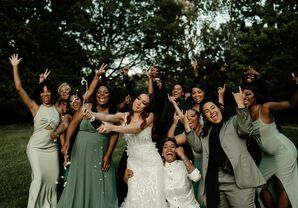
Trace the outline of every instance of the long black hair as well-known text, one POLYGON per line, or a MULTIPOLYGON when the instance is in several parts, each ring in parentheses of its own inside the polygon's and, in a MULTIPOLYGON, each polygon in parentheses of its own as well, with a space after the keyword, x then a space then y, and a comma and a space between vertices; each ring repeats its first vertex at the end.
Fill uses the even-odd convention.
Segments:
POLYGON ((220 122, 224 122, 228 120, 229 119, 229 115, 225 113, 224 106, 215 99, 208 97, 210 98, 204 98, 200 104, 200 112, 202 113, 203 117, 204 124, 202 130, 202 136, 207 136, 209 130, 214 124, 209 121, 204 114, 203 110, 203 106, 208 102, 212 102, 213 103, 219 108, 221 113, 222 113, 223 120, 220 122))

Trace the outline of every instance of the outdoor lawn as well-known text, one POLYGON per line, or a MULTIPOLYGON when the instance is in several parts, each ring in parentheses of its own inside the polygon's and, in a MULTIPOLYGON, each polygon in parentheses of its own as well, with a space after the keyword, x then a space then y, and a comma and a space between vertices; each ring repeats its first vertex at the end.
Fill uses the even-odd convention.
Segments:
MULTIPOLYGON (((26 145, 30 136, 32 132, 32 126, 28 124, 9 125, 0 126, 0 177, 0 207, 19 208, 26 207, 27 203, 28 192, 30 183, 30 169, 29 164, 27 160, 26 153, 26 145)), ((284 132, 295 144, 298 148, 298 126, 287 126, 282 128, 284 132)), ((122 153, 124 149, 124 140, 120 138, 117 145, 113 155, 113 159, 117 167, 119 161, 122 153)))

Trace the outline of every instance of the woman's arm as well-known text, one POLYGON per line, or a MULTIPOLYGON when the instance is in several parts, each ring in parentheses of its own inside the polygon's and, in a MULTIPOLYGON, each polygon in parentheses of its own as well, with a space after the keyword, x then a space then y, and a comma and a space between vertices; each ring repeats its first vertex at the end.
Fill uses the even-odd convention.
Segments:
POLYGON ((186 141, 186 137, 185 133, 180 133, 182 134, 179 134, 174 137, 178 145, 182 145, 186 143, 187 139, 186 141))
POLYGON ((173 106, 175 110, 179 117, 183 117, 183 113, 178 106, 176 100, 175 102, 175 98, 172 96, 168 95, 168 99, 170 103, 172 103, 173 106))
POLYGON ((33 117, 35 116, 39 108, 39 107, 35 102, 35 101, 31 99, 27 93, 23 88, 21 82, 18 69, 18 66, 22 58, 18 58, 18 54, 13 54, 9 59, 13 68, 13 72, 15 87, 17 91, 24 103, 29 109, 33 117))
POLYGON ((111 114, 99 113, 91 112, 92 117, 93 116, 97 119, 102 121, 113 122, 113 123, 122 122, 124 119, 125 113, 123 113, 119 112, 115 114, 111 114))
POLYGON ((167 136, 173 138, 175 137, 175 133, 176 127, 178 123, 180 117, 178 116, 176 112, 175 112, 173 117, 173 121, 172 124, 167 133, 167 136))
POLYGON ((71 121, 69 124, 67 129, 66 132, 65 142, 61 149, 62 154, 67 155, 68 155, 68 151, 70 146, 70 141, 74 135, 75 132, 80 123, 83 118, 83 114, 80 112, 82 112, 81 108, 76 112, 75 112, 71 121))
POLYGON ((191 180, 197 182, 201 177, 201 175, 199 171, 198 170, 187 157, 184 152, 184 151, 183 147, 177 147, 176 150, 177 155, 180 157, 184 164, 189 175, 188 175, 191 180))
POLYGON ((108 170, 110 166, 110 162, 112 154, 116 145, 118 141, 119 134, 115 133, 113 133, 110 137, 109 143, 107 151, 104 156, 103 159, 103 163, 102 167, 103 171, 108 171, 108 170))
POLYGON ((148 93, 152 94, 154 93, 153 80, 154 79, 152 70, 154 69, 154 65, 152 66, 150 66, 149 69, 146 70, 146 72, 148 80, 148 93))
POLYGON ((261 120, 266 123, 272 123, 273 121, 273 119, 272 112, 277 111, 279 111, 295 107, 298 105, 298 89, 297 91, 298 83, 298 78, 296 77, 295 77, 294 73, 292 73, 292 77, 295 82, 295 86, 296 88, 294 92, 291 96, 289 100, 280 102, 268 102, 262 105, 261 106, 261 120))
POLYGON ((122 110, 125 110, 123 109, 131 103, 131 99, 130 95, 127 95, 125 98, 125 100, 119 104, 118 105, 117 107, 118 111, 122 112, 122 110))
POLYGON ((234 99, 237 105, 236 111, 238 116, 231 118, 235 120, 232 121, 234 126, 236 129, 237 133, 240 137, 244 138, 249 135, 249 133, 251 125, 251 119, 249 111, 245 106, 244 103, 243 94, 241 89, 239 86, 239 92, 234 93, 232 92, 234 99))
POLYGON ((59 125, 54 132, 51 133, 51 139, 55 140, 58 139, 59 135, 61 137, 63 133, 65 133, 66 130, 72 118, 73 117, 69 114, 65 114, 64 117, 63 115, 61 121, 59 125))
POLYGON ((127 65, 122 69, 123 79, 124 83, 127 91, 130 96, 132 89, 131 91, 132 86, 131 88, 131 83, 129 79, 128 72, 129 74, 129 66, 127 65))
POLYGON ((91 97, 95 90, 97 85, 99 82, 100 77, 105 73, 105 69, 108 65, 103 63, 100 68, 96 71, 95 75, 87 91, 84 93, 83 98, 85 100, 89 100, 90 96, 91 97))
POLYGON ((223 87, 218 87, 218 100, 220 104, 224 105, 224 96, 226 88, 226 86, 224 83, 223 87))
MULTIPOLYGON (((103 124, 97 129, 99 133, 107 133, 112 132, 127 133, 136 134, 142 131, 143 130, 141 127, 142 121, 139 121, 139 122, 132 124, 131 124, 124 126, 114 125, 106 123, 103 124)), ((150 113, 148 117, 146 119, 147 122, 145 127, 144 128, 148 127, 148 126, 152 125, 154 116, 153 113, 150 113)))

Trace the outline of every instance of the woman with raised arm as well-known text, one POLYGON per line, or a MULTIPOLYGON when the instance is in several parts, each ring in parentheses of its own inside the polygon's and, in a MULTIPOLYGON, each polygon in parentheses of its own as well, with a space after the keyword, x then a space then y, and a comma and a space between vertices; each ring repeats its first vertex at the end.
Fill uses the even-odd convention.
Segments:
POLYGON ((150 208, 155 207, 162 208, 166 207, 163 179, 163 167, 161 158, 154 143, 152 141, 151 132, 154 116, 152 112, 152 107, 153 101, 150 94, 144 92, 139 94, 133 102, 130 111, 125 113, 118 113, 109 115, 101 113, 92 113, 98 120, 113 122, 120 122, 122 125, 113 125, 105 123, 97 130, 101 133, 118 132, 123 133, 127 143, 127 151, 128 157, 127 164, 127 168, 133 171, 134 176, 128 180, 128 193, 124 203, 123 203, 121 207, 130 208, 150 208))
POLYGON ((34 131, 27 145, 27 154, 30 164, 32 173, 31 175, 32 179, 29 191, 28 208, 37 207, 56 207, 57 201, 56 183, 58 180, 59 173, 58 154, 58 150, 57 143, 53 142, 50 136, 51 134, 59 124, 60 118, 59 114, 53 103, 53 95, 54 91, 49 84, 45 81, 39 84, 39 92, 38 92, 40 104, 29 97, 25 90, 23 89, 20 78, 18 68, 21 58, 18 58, 18 54, 13 54, 9 59, 13 68, 14 83, 17 91, 24 103, 30 111, 34 119, 34 131))
POLYGON ((119 135, 114 133, 107 135, 97 133, 96 129, 99 125, 91 121, 83 119, 86 110, 104 113, 102 114, 114 113, 116 108, 112 106, 112 92, 109 86, 105 84, 99 84, 94 95, 93 103, 88 103, 81 107, 75 112, 66 132, 66 140, 62 148, 64 154, 68 154, 71 139, 75 137, 75 139, 71 153, 71 163, 67 179, 67 183, 64 189, 57 207, 74 208, 90 207, 105 208, 114 208, 118 207, 116 188, 115 169, 111 157, 119 135))
MULTIPOLYGON (((250 115, 252 119, 252 136, 257 142, 260 148, 264 152, 259 166, 259 168, 267 182, 273 176, 273 180, 275 181, 277 196, 277 203, 273 202, 272 196, 268 188, 268 184, 263 186, 260 192, 260 196, 265 206, 269 208, 274 207, 282 208, 287 207, 298 207, 298 200, 296 190, 298 186, 297 154, 297 150, 295 146, 286 136, 279 132, 274 120, 273 113, 275 111, 279 111, 293 107, 298 104, 298 91, 295 92, 289 101, 277 102, 264 102, 259 90, 254 86, 250 85, 244 87, 243 91, 244 95, 244 103, 250 111, 250 115)), ((294 75, 292 75, 294 80, 296 80, 294 75)))
POLYGON ((204 120, 204 124, 201 135, 198 137, 192 129, 184 121, 187 140, 195 151, 202 154, 202 177, 200 187, 200 192, 204 197, 205 203, 208 208, 219 207, 255 207, 254 201, 255 197, 255 188, 264 184, 265 182, 260 172, 247 150, 246 145, 245 136, 249 134, 249 128, 251 123, 248 109, 244 107, 242 94, 241 90, 237 93, 233 93, 237 106, 237 115, 229 118, 223 112, 223 107, 217 100, 206 98, 201 102, 201 110, 204 120))

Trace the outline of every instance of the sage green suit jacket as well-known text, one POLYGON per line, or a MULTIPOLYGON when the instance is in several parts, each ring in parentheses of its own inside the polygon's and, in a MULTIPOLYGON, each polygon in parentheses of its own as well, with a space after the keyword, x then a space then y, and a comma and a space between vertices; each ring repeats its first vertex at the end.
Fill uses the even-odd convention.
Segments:
MULTIPOLYGON (((237 187, 241 189, 250 188, 254 188, 265 184, 265 181, 262 175, 249 153, 247 149, 245 137, 249 135, 249 129, 251 125, 251 121, 249 112, 247 108, 237 109, 237 115, 231 117, 228 121, 224 122, 219 135, 221 145, 232 166, 237 187)), ((200 193, 205 199, 205 182, 206 174, 208 169, 209 151, 209 136, 211 131, 211 127, 206 137, 197 136, 193 130, 187 134, 187 141, 191 146, 194 151, 198 153, 202 153, 202 177, 200 183, 200 193)))

